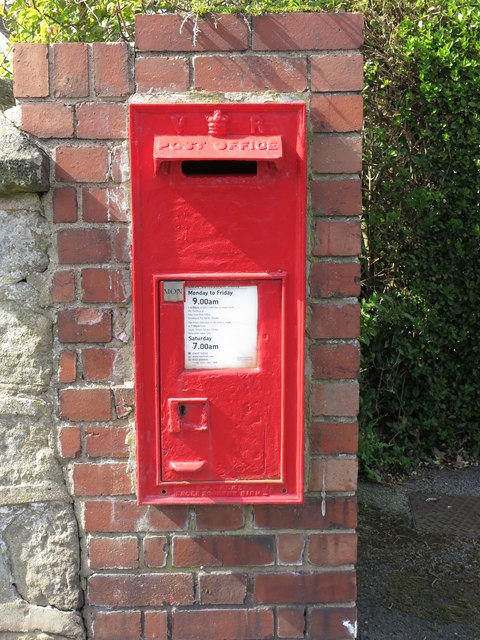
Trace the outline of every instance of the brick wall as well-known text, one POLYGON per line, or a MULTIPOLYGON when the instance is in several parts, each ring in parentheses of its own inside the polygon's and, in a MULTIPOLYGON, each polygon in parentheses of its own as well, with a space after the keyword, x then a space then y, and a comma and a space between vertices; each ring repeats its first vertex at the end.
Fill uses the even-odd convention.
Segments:
POLYGON ((52 305, 56 312, 55 353, 57 365, 58 447, 81 529, 82 575, 86 591, 85 618, 90 639, 159 640, 299 638, 342 640, 355 637, 356 506, 359 312, 360 192, 362 104, 362 17, 357 14, 292 14, 255 17, 248 21, 236 16, 224 16, 217 21, 202 21, 194 43, 191 24, 174 15, 137 16, 135 47, 124 43, 18 44, 14 54, 14 92, 21 110, 22 128, 36 135, 52 158, 52 189, 45 202, 55 246, 50 268, 52 305), (134 484, 133 381, 129 255, 129 178, 127 145, 127 103, 133 93, 150 93, 149 100, 205 100, 205 92, 216 92, 212 100, 264 100, 266 91, 306 100, 310 116, 308 269, 309 279, 305 500, 303 505, 145 507, 136 505, 134 484))

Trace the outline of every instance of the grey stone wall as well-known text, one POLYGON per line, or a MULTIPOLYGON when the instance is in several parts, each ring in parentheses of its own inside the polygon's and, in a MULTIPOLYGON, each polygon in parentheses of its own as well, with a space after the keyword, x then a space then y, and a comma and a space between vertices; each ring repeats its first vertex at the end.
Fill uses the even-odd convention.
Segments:
POLYGON ((55 449, 55 435, 50 389, 53 367, 53 326, 49 311, 49 269, 50 229, 43 210, 41 194, 48 191, 48 158, 28 137, 18 131, 0 111, 0 639, 5 640, 79 640, 85 637, 83 622, 79 611, 83 603, 79 575, 79 543, 77 522, 55 449))

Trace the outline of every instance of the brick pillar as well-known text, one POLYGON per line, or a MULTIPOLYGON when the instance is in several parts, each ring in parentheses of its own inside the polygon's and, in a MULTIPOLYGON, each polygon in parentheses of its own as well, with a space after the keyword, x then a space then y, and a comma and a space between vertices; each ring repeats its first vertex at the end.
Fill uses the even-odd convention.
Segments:
POLYGON ((192 25, 173 15, 137 16, 135 48, 123 43, 16 45, 14 57, 14 86, 24 129, 38 136, 53 159, 52 189, 45 206, 56 245, 50 268, 52 306, 56 313, 55 356, 57 364, 58 444, 82 531, 82 573, 87 587, 85 611, 90 638, 119 640, 202 640, 292 638, 348 640, 355 637, 356 475, 359 347, 360 193, 362 102, 362 16, 358 14, 290 14, 257 16, 246 21, 234 15, 202 21, 194 43, 192 25), (310 113, 308 289, 309 293, 305 472, 306 494, 303 505, 145 507, 136 505, 134 479, 133 379, 129 261, 129 176, 127 146, 127 103, 134 92, 150 94, 144 100, 165 101, 225 100, 265 100, 267 91, 277 99, 305 99, 310 113))

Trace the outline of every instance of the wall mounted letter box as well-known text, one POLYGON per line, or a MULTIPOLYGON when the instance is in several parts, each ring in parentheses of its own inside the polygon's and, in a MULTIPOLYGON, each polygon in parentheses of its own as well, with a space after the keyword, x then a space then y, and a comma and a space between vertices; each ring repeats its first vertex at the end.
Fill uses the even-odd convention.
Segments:
POLYGON ((305 107, 303 103, 275 104, 131 104, 130 125, 132 180, 135 369, 138 500, 142 504, 300 502, 303 497, 303 476, 306 154, 305 143, 305 107))

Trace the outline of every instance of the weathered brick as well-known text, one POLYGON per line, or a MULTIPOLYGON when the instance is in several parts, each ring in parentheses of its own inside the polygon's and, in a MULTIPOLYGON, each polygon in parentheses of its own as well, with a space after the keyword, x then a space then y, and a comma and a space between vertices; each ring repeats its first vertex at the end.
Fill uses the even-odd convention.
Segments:
POLYGON ((312 142, 312 171, 318 173, 324 173, 328 174, 339 173, 360 173, 362 166, 362 148, 361 137, 356 135, 345 135, 341 136, 334 134, 315 135, 312 142))
POLYGON ((91 146, 75 147, 65 146, 56 148, 56 164, 55 169, 56 175, 56 179, 61 182, 106 182, 108 175, 108 152, 106 147, 91 146))
POLYGON ((292 13, 278 15, 274 14, 253 16, 253 34, 252 49, 257 50, 268 51, 277 50, 281 51, 296 50, 319 50, 358 49, 363 43, 363 15, 359 13, 339 13, 335 14, 321 13, 292 13))
POLYGON ((304 637, 306 622, 305 608, 301 607, 282 607, 278 609, 277 617, 278 619, 278 638, 287 638, 292 640, 298 638, 303 639, 304 637))
POLYGON ((91 349, 83 349, 82 352, 83 374, 84 379, 90 381, 99 381, 106 380, 112 377, 114 363, 117 352, 115 349, 101 348, 93 348, 91 349))
POLYGON ((311 100, 311 117, 313 130, 317 132, 348 132, 361 131, 363 120, 363 101, 361 95, 314 95, 311 100))
POLYGON ((65 350, 60 353, 59 372, 59 383, 70 383, 76 380, 76 351, 69 350, 65 350))
POLYGON ((309 554, 310 561, 314 564, 322 566, 338 566, 352 564, 356 563, 357 555, 357 537, 355 533, 339 533, 329 534, 322 533, 310 535, 309 554))
POLYGON ((311 266, 310 281, 310 292, 312 297, 340 297, 351 296, 358 297, 360 293, 361 271, 359 262, 341 263, 323 262, 325 263, 315 263, 311 266))
POLYGON ((89 102, 76 105, 77 135, 78 138, 95 139, 118 139, 125 138, 127 134, 127 113, 125 104, 113 102, 89 102))
POLYGON ((82 296, 82 301, 87 303, 104 302, 117 303, 126 301, 127 297, 127 288, 124 271, 118 269, 82 268, 81 276, 82 296))
POLYGON ((188 508, 184 506, 173 506, 159 508, 151 506, 138 506, 134 500, 98 500, 85 502, 85 530, 91 532, 128 532, 135 531, 162 532, 180 530, 185 530, 187 523, 188 508))
POLYGON ((176 536, 173 540, 173 565, 179 567, 212 566, 243 566, 266 565, 272 564, 274 560, 274 536, 266 535, 238 536, 240 535, 220 536, 194 536, 188 537, 176 536))
POLYGON ((67 229, 61 229, 57 234, 58 256, 60 264, 77 264, 100 263, 108 262, 111 256, 111 252, 110 235, 105 229, 83 229, 69 228, 67 229))
POLYGON ((56 43, 52 45, 53 57, 53 90, 54 96, 58 98, 65 97, 71 98, 88 96, 89 92, 88 77, 88 45, 84 43, 56 43))
POLYGON ((118 538, 98 537, 91 537, 89 547, 89 564, 91 569, 134 569, 138 567, 138 549, 137 538, 133 536, 123 536, 118 538))
POLYGON ((197 530, 212 530, 223 531, 241 529, 244 525, 244 510, 242 506, 238 505, 210 505, 206 506, 196 506, 196 526, 197 530))
POLYGON ((359 91, 363 89, 363 59, 360 53, 317 55, 311 56, 311 90, 321 92, 359 91))
POLYGON ((77 222, 77 198, 76 189, 73 187, 61 187, 59 188, 55 188, 53 198, 53 206, 54 214, 53 219, 55 223, 77 222))
POLYGON ((209 91, 264 91, 268 90, 279 91, 302 91, 306 89, 307 67, 305 57, 292 57, 244 55, 240 56, 203 56, 194 58, 194 88, 209 91))
POLYGON ((111 312, 93 308, 82 308, 58 312, 58 334, 60 342, 68 343, 89 342, 87 343, 109 342, 112 336, 112 327, 111 312))
POLYGON ((98 187, 84 187, 82 191, 83 200, 82 213, 84 222, 126 222, 129 220, 125 200, 125 192, 123 188, 119 187, 100 188, 98 187))
POLYGON ((312 415, 339 416, 351 416, 355 417, 358 413, 359 405, 359 386, 357 381, 350 381, 346 382, 317 382, 312 385, 311 402, 312 415))
POLYGON ((273 610, 262 608, 260 609, 232 609, 174 610, 173 615, 172 640, 198 640, 208 629, 208 640, 266 640, 273 637, 274 629, 273 610))
POLYGON ((70 271, 58 271, 54 274, 52 283, 51 294, 52 301, 56 303, 71 302, 75 299, 75 276, 74 272, 69 270, 70 271))
POLYGON ((305 540, 302 534, 290 533, 286 533, 278 535, 278 547, 277 551, 278 561, 279 565, 302 565, 302 560, 303 552, 305 544, 305 540))
POLYGON ((246 23, 240 16, 226 15, 198 20, 196 39, 193 32, 195 21, 191 19, 185 22, 183 16, 176 14, 158 14, 156 15, 135 15, 135 40, 136 48, 141 51, 222 51, 245 50, 248 46, 248 27, 246 23))
POLYGON ((109 389, 63 389, 59 391, 60 413, 60 418, 75 421, 98 421, 111 419, 111 394, 109 389))
POLYGON ((358 463, 356 459, 348 458, 334 458, 326 460, 318 458, 312 458, 310 462, 310 476, 308 486, 310 491, 320 491, 324 488, 323 484, 324 470, 325 472, 325 491, 334 492, 355 491, 357 487, 357 481, 358 463))
POLYGON ((60 103, 48 102, 24 103, 22 106, 22 129, 40 138, 65 138, 72 137, 74 133, 74 120, 73 107, 60 103))
POLYGON ((355 600, 356 593, 355 584, 355 571, 325 571, 318 573, 305 573, 301 574, 287 573, 279 573, 259 574, 254 577, 254 602, 261 604, 268 604, 272 603, 284 604, 295 603, 310 604, 337 602, 345 602, 355 600))
POLYGON ((355 256, 361 253, 361 228, 359 220, 336 220, 334 221, 322 219, 317 221, 316 226, 316 231, 315 244, 313 248, 313 254, 317 256, 355 256))
POLYGON ((130 166, 128 152, 125 145, 119 145, 114 147, 113 148, 111 154, 111 164, 112 180, 116 183, 123 183, 130 179, 130 166))
POLYGON ((168 616, 167 611, 146 611, 144 614, 144 632, 145 640, 167 640, 168 632, 168 616))
POLYGON ((127 427, 90 426, 85 429, 85 442, 87 455, 91 458, 99 457, 118 458, 127 458, 129 454, 129 448, 127 443, 127 439, 129 431, 127 427))
POLYGON ((125 574, 97 574, 90 577, 88 581, 88 599, 91 605, 106 606, 150 607, 172 605, 187 605, 193 603, 193 575, 188 573, 166 573, 162 574, 145 574, 141 575, 125 574))
POLYGON ((94 613, 93 620, 93 633, 96 640, 131 640, 138 640, 141 636, 141 615, 140 611, 102 611, 94 613))
POLYGON ((73 471, 74 494, 77 496, 107 496, 126 495, 131 493, 132 489, 131 479, 127 471, 127 463, 114 462, 116 463, 95 464, 91 463, 79 463, 75 464, 73 471))
POLYGON ((358 449, 358 422, 343 423, 319 422, 313 422, 310 427, 310 453, 315 454, 331 455, 338 454, 356 454, 358 449))
POLYGON ((33 98, 48 97, 49 91, 48 45, 36 43, 15 43, 13 53, 13 90, 15 98, 33 98))
POLYGON ((219 604, 223 605, 230 604, 244 604, 247 593, 247 574, 243 573, 199 573, 199 595, 201 604, 219 604))
POLYGON ((328 379, 357 378, 360 364, 360 351, 358 346, 353 344, 318 344, 312 346, 310 351, 313 368, 313 378, 328 379))
POLYGON ((311 182, 312 205, 314 210, 315 215, 333 215, 338 216, 342 215, 353 216, 361 214, 362 208, 361 180, 355 176, 349 179, 337 179, 331 178, 320 180, 315 180, 311 182))
POLYGON ((131 254, 130 250, 131 240, 129 230, 127 227, 121 227, 114 230, 113 234, 113 248, 114 258, 119 262, 123 262, 130 263, 131 259, 131 254))
POLYGON ((145 567, 164 567, 166 563, 168 549, 167 538, 164 536, 146 536, 143 542, 144 558, 145 567))
POLYGON ((312 638, 324 638, 330 640, 343 640, 354 637, 356 626, 356 612, 355 608, 324 608, 320 609, 314 609, 310 611, 310 633, 312 638))
POLYGON ((360 329, 360 308, 358 304, 354 303, 346 303, 344 304, 315 304, 311 306, 312 312, 309 327, 309 332, 312 338, 334 339, 339 338, 345 339, 358 337, 360 329))
POLYGON ((314 529, 332 529, 340 527, 351 528, 356 527, 356 499, 347 497, 327 498, 325 517, 322 514, 320 497, 306 497, 302 505, 255 505, 255 524, 257 528, 276 529, 297 529, 301 530, 314 529))
POLYGON ((61 455, 65 458, 77 458, 81 453, 82 446, 81 443, 81 429, 77 426, 68 426, 61 429, 59 438, 61 455))
POLYGON ((98 42, 92 44, 93 71, 94 89, 96 95, 102 97, 116 97, 125 96, 130 93, 129 47, 127 43, 102 43, 98 42))
POLYGON ((135 401, 133 388, 127 387, 116 387, 114 390, 114 399, 116 414, 119 419, 128 417, 127 416, 131 413, 134 406, 135 401))
POLYGON ((167 90, 170 91, 188 91, 190 82, 188 58, 182 57, 150 57, 148 58, 137 58, 135 64, 135 71, 136 89, 138 93, 146 92, 167 90))

